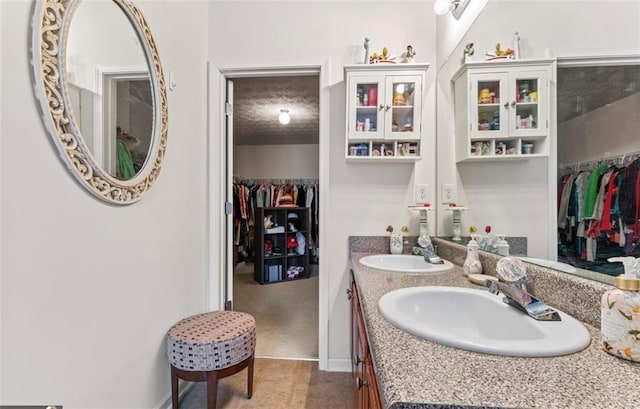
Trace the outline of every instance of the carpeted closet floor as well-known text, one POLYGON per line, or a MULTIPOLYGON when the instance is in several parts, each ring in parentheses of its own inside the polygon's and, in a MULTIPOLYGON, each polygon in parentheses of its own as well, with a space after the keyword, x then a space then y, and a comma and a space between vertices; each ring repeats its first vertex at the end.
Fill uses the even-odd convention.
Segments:
POLYGON ((297 359, 318 359, 318 265, 311 265, 311 278, 262 285, 256 282, 253 277, 254 263, 238 264, 234 272, 234 310, 248 313, 254 316, 256 323, 256 357, 292 358, 297 359))

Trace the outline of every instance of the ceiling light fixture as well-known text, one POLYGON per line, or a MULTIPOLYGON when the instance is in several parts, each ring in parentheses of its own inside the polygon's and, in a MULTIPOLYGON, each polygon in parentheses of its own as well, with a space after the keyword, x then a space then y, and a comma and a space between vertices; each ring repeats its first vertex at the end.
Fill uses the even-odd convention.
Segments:
POLYGON ((434 12, 438 15, 443 15, 447 13, 447 12, 451 12, 455 19, 459 19, 470 2, 470 0, 436 0, 434 4, 434 12))
POLYGON ((280 111, 279 118, 278 118, 280 123, 284 125, 287 125, 290 121, 291 118, 290 117, 289 110, 287 109, 281 109, 280 111))

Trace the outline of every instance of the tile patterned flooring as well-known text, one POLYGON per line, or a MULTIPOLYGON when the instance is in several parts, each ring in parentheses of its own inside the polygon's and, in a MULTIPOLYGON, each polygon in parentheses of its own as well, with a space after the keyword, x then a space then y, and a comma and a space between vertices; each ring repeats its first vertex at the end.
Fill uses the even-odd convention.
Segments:
MULTIPOLYGON (((296 360, 268 359, 257 358, 255 362, 253 395, 252 399, 247 399, 247 373, 246 369, 234 375, 220 380, 218 386, 217 409, 245 409, 249 408, 264 409, 349 409, 354 407, 354 383, 350 373, 327 372, 319 371, 317 362, 296 360)), ((201 409, 206 408, 206 389, 204 383, 196 383, 190 391, 185 395, 180 403, 180 409, 201 409)))

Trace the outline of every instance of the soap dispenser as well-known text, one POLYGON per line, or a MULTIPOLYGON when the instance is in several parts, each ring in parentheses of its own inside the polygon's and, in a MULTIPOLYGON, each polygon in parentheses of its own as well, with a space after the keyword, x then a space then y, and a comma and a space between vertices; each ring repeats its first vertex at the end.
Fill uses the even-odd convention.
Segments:
POLYGON ((640 259, 637 260, 633 257, 614 257, 607 260, 611 262, 623 262, 625 273, 616 277, 616 288, 608 290, 603 294, 601 302, 601 331, 604 350, 610 354, 631 361, 640 362, 640 280, 637 275, 640 271, 640 259))
POLYGON ((477 235, 472 234, 471 239, 467 245, 467 255, 463 265, 463 275, 468 276, 471 274, 482 274, 482 267, 479 256, 479 245, 476 240, 477 235))
POLYGON ((498 239, 496 242, 496 252, 500 255, 507 257, 509 256, 509 245, 507 241, 505 239, 506 236, 502 234, 498 234, 496 235, 498 239))

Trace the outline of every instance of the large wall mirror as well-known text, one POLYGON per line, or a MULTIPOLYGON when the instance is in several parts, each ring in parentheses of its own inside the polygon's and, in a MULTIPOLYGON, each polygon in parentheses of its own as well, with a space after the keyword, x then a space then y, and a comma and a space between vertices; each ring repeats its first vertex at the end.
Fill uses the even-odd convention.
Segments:
MULTIPOLYGON (((638 5, 627 2, 610 2, 599 0, 577 10, 572 1, 549 2, 549 7, 541 7, 536 1, 508 2, 489 1, 448 56, 442 57, 443 64, 437 75, 443 75, 441 82, 443 90, 439 96, 438 111, 445 110, 453 105, 453 96, 446 86, 446 82, 460 66, 465 45, 472 41, 477 51, 472 60, 481 60, 485 50, 490 50, 496 39, 511 40, 510 26, 500 23, 518 21, 515 26, 520 33, 523 58, 555 57, 557 62, 555 111, 556 121, 555 125, 556 136, 549 161, 529 162, 530 168, 550 176, 548 186, 549 195, 555 199, 556 184, 562 174, 593 170, 599 165, 618 172, 634 163, 640 168, 640 57, 638 53, 637 18, 638 5), (609 23, 593 32, 598 39, 606 38, 606 42, 586 39, 583 31, 574 29, 581 23, 602 14, 604 10, 609 14, 609 23), (575 14, 574 24, 549 32, 536 23, 547 17, 551 26, 575 14), (527 15, 526 22, 517 17, 527 15)), ((608 263, 607 257, 625 255, 640 257, 640 239, 628 230, 639 231, 640 225, 626 229, 616 220, 610 219, 606 231, 600 231, 585 224, 581 228, 594 237, 588 245, 588 251, 595 251, 595 258, 591 261, 587 259, 587 243, 582 237, 578 247, 575 233, 580 223, 570 225, 569 233, 557 229, 558 209, 554 200, 540 201, 535 203, 536 210, 543 206, 548 219, 539 223, 547 230, 536 237, 538 243, 543 235, 548 236, 544 247, 558 251, 546 251, 548 258, 570 264, 576 275, 610 284, 623 269, 622 263, 608 263)), ((476 188, 475 202, 466 204, 475 209, 492 206, 490 201, 482 202, 480 186, 462 186, 465 194, 476 188)), ((529 247, 528 252, 531 257, 546 257, 538 246, 537 253, 529 247)), ((635 225, 639 218, 635 212, 627 221, 626 226, 635 225)), ((451 170, 448 163, 438 169, 446 178, 451 170)), ((449 133, 439 131, 439 141, 448 139, 449 133)), ((454 128, 446 123, 442 127, 446 132, 454 128)), ((503 166, 502 169, 517 170, 515 166, 503 166)), ((468 183, 478 183, 476 178, 468 183)), ((518 235, 506 230, 506 234, 518 235)))
POLYGON ((128 0, 48 0, 38 2, 35 8, 32 52, 37 94, 43 110, 45 123, 62 158, 75 178, 94 195, 112 204, 128 204, 138 201, 157 179, 163 161, 167 136, 167 105, 164 78, 157 50, 149 28, 139 9, 128 0))

